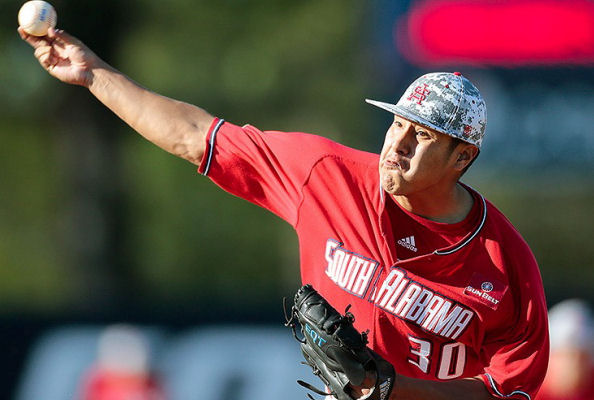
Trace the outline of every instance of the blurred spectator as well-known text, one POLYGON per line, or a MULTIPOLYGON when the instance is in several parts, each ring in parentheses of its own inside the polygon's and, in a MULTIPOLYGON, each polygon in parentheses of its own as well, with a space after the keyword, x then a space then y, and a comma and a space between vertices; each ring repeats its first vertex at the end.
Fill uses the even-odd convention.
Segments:
POLYGON ((99 340, 97 360, 85 376, 81 387, 79 400, 164 400, 165 396, 156 378, 151 372, 149 360, 149 348, 145 338, 141 332, 132 326, 122 325, 114 325, 106 328, 99 340))
POLYGON ((594 400, 594 324, 590 308, 585 302, 575 299, 571 299, 560 302, 549 310, 549 315, 551 350, 549 369, 539 394, 536 400, 594 400))

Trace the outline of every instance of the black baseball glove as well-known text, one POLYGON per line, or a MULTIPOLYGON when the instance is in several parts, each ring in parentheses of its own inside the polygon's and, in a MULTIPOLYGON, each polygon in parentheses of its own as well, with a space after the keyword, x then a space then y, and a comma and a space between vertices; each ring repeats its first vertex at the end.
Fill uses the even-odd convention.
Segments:
MULTIPOLYGON (((361 387, 367 378, 376 376, 375 385, 371 388, 371 392, 358 399, 379 400, 387 400, 393 388, 395 372, 391 364, 367 347, 367 332, 360 333, 353 327, 354 315, 348 311, 349 307, 345 310, 345 316, 339 313, 310 285, 305 285, 299 289, 295 296, 290 318, 288 315, 286 326, 290 326, 296 339, 301 343, 301 349, 305 359, 304 363, 310 366, 330 390, 332 395, 339 400, 355 400, 352 387, 361 387), (303 339, 298 336, 296 330, 296 322, 300 323, 303 339)), ((299 384, 321 395, 328 395, 325 391, 320 390, 305 382, 298 380, 299 384)), ((308 398, 314 398, 308 393, 308 398)))

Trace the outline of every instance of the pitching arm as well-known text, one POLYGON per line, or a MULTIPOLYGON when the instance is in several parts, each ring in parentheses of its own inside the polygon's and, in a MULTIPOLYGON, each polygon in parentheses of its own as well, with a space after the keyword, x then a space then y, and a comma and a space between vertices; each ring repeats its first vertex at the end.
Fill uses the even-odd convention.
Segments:
POLYGON ((141 135, 161 148, 194 164, 199 165, 205 150, 205 136, 213 119, 212 115, 196 106, 160 95, 144 88, 103 61, 79 40, 62 31, 50 29, 47 36, 37 37, 28 35, 20 27, 18 31, 21 37, 34 48, 36 57, 42 66, 53 76, 66 83, 87 87, 94 96, 141 135))

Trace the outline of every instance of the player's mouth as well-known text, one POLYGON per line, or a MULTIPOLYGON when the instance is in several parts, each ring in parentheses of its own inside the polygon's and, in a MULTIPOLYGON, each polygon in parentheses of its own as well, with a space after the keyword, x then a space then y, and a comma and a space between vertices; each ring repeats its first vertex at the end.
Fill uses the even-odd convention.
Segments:
POLYGON ((403 171, 407 169, 408 169, 408 162, 402 159, 385 159, 383 163, 383 165, 384 169, 389 170, 398 170, 403 171))

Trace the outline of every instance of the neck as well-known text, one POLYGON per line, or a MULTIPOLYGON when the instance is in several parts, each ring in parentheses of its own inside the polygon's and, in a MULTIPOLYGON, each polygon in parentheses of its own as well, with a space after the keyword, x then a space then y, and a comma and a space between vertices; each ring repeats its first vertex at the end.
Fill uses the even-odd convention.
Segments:
POLYGON ((458 183, 444 190, 429 190, 408 195, 394 195, 393 198, 399 205, 407 211, 433 221, 444 223, 456 223, 464 220, 471 210, 474 202, 472 195, 461 185, 458 183))

